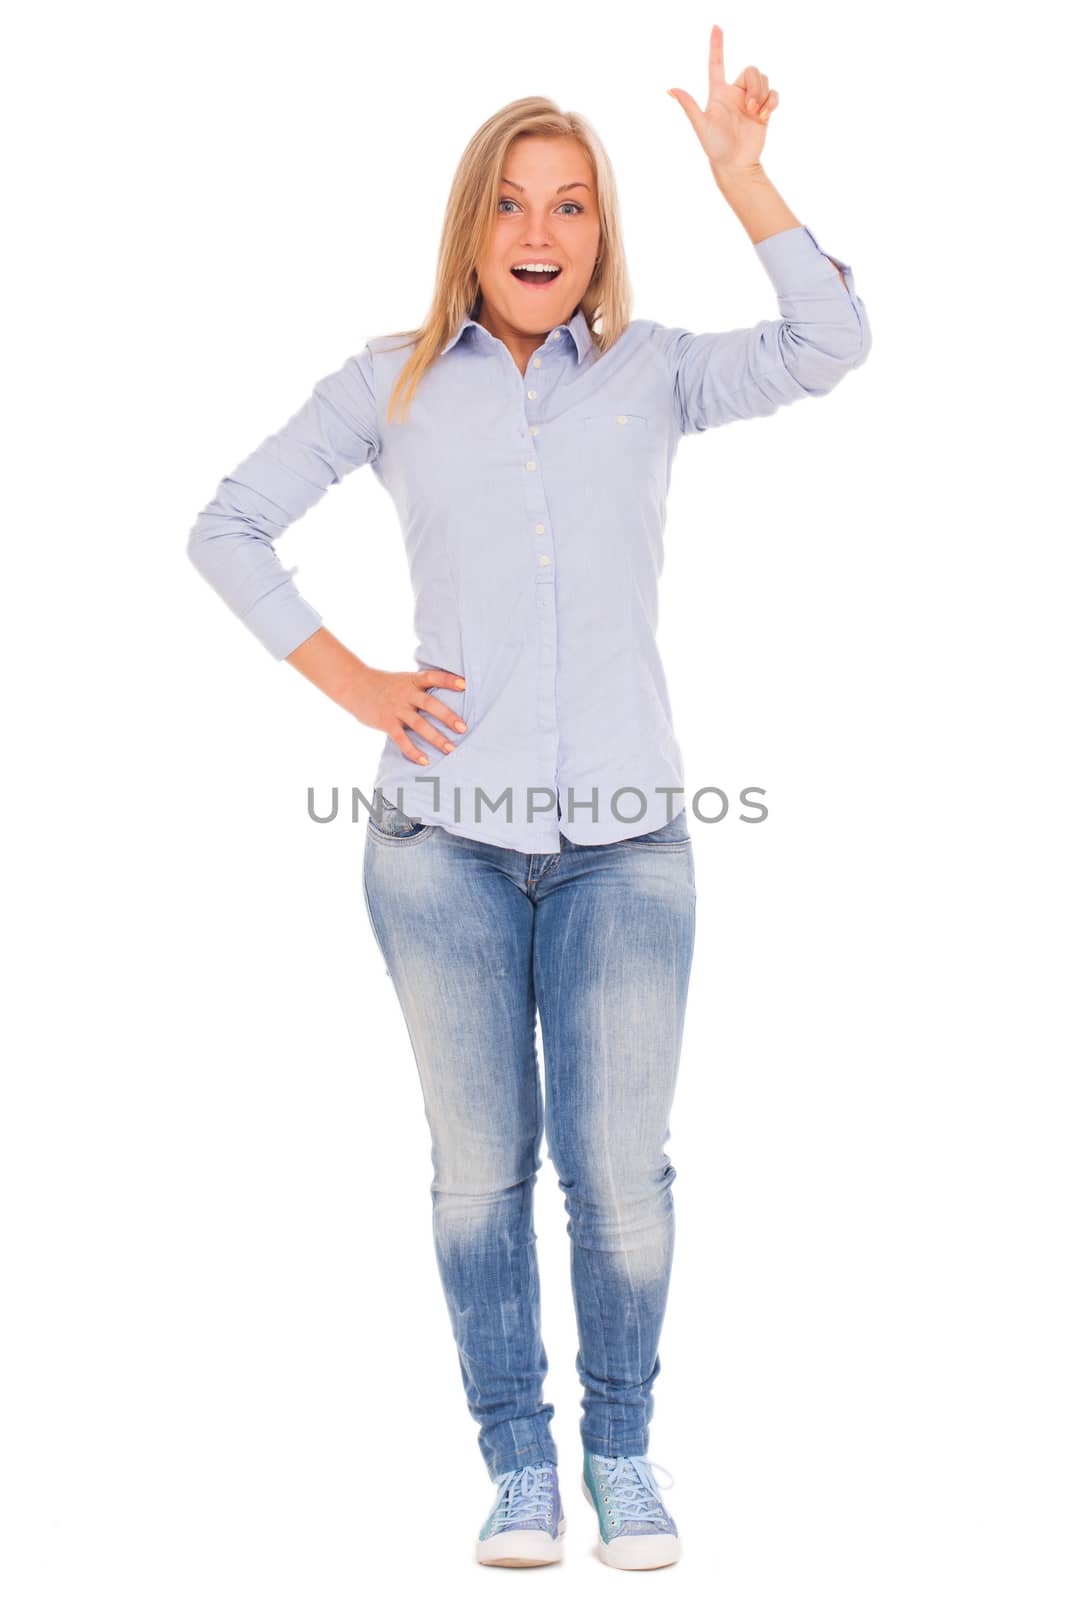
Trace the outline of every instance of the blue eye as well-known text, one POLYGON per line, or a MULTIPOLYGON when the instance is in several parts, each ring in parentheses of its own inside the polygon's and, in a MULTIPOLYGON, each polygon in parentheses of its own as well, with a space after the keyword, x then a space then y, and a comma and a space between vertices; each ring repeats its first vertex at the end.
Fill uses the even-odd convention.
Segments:
MULTIPOLYGON (((576 202, 564 202, 563 205, 571 207, 575 213, 581 214, 585 208, 580 204, 576 202)), ((506 205, 513 205, 518 204, 510 197, 502 197, 498 203, 498 206, 506 205)))

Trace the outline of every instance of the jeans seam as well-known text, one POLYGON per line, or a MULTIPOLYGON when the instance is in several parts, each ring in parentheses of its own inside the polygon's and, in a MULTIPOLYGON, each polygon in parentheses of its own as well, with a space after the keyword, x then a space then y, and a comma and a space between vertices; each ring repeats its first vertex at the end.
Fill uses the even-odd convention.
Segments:
POLYGON ((388 972, 388 958, 385 951, 377 923, 372 909, 367 881, 366 861, 364 857, 362 873, 362 881, 365 906, 375 940, 378 946, 380 956, 385 963, 388 972))

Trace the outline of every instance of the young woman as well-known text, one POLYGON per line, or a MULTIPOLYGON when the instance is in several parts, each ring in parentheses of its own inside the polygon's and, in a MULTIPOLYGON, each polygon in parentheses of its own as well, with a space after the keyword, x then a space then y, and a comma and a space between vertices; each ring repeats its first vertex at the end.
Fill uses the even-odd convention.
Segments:
POLYGON ((782 317, 747 329, 701 334, 629 317, 630 295, 610 161, 586 120, 536 96, 507 105, 475 132, 456 172, 445 219, 432 306, 421 329, 373 340, 317 385, 303 408, 223 481, 191 531, 188 551, 197 568, 277 659, 285 659, 359 721, 385 733, 364 844, 363 881, 369 920, 407 1023, 431 1133, 433 1238, 469 1407, 496 1494, 475 1546, 480 1562, 516 1566, 558 1561, 564 1529, 542 1340, 532 1200, 543 1134, 566 1201, 582 1387, 583 1491, 597 1512, 599 1555, 612 1567, 648 1568, 677 1561, 681 1545, 646 1452, 674 1241, 673 1167, 665 1154, 692 959, 696 891, 681 759, 655 636, 667 488, 679 438, 828 391, 867 356, 871 332, 848 267, 825 254, 768 181, 759 159, 778 95, 754 66, 725 82, 720 28, 712 28, 707 106, 676 89, 722 195, 740 219, 777 293, 782 317), (397 505, 415 590, 416 672, 371 668, 332 635, 280 565, 273 541, 348 472, 369 462, 397 505), (543 1100, 534 1035, 539 1013, 544 1045, 543 1100))

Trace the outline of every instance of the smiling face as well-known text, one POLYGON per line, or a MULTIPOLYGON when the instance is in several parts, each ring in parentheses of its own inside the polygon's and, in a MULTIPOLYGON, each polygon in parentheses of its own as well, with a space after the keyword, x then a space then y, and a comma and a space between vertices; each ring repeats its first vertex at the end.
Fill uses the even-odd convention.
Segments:
POLYGON ((585 294, 594 271, 600 238, 595 172, 583 146, 572 136, 521 136, 512 143, 505 158, 490 241, 476 265, 483 300, 477 320, 508 346, 524 371, 526 357, 539 346, 548 330, 569 319, 585 294), (526 282, 511 269, 525 265, 559 267, 559 272, 529 271, 526 282))

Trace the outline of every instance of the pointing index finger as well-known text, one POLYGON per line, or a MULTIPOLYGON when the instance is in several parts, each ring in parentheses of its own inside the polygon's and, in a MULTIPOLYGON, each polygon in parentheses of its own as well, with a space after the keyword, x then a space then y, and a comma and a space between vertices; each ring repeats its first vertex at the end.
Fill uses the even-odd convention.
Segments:
POLYGON ((709 82, 711 86, 725 82, 725 76, 723 64, 723 38, 722 29, 717 25, 713 25, 711 32, 709 56, 709 82))

